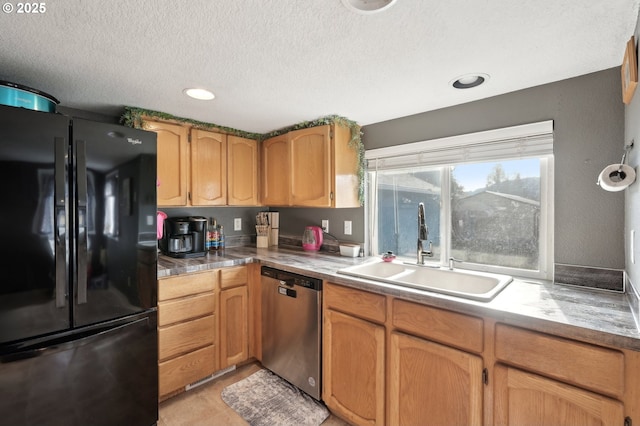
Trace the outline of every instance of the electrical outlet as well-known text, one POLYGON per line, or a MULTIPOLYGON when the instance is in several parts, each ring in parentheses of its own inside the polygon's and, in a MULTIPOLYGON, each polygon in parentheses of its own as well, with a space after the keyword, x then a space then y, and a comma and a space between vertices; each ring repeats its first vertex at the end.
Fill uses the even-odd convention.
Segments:
POLYGON ((325 233, 328 233, 329 231, 329 220, 322 220, 321 225, 322 228, 325 233))
POLYGON ((242 219, 240 218, 234 218, 234 231, 241 231, 242 229, 242 219))
POLYGON ((344 221, 344 234, 347 235, 352 235, 352 221, 344 221))

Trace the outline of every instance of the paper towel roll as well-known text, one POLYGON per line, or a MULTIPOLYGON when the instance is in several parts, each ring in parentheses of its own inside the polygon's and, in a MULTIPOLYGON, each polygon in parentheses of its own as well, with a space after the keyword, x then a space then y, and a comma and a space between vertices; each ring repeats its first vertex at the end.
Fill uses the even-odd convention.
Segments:
POLYGON ((612 164, 603 169, 598 178, 598 184, 605 190, 612 192, 622 191, 635 181, 636 175, 634 168, 628 165, 612 164))

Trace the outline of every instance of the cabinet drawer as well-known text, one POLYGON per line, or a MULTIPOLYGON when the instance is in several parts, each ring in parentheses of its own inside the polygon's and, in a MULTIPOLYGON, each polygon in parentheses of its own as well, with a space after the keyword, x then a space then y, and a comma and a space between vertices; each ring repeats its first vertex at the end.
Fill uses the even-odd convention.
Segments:
POLYGON ((569 340, 500 324, 496 324, 495 353, 498 359, 511 364, 558 379, 601 393, 621 398, 624 391, 624 355, 618 351, 584 343, 569 340))
POLYGON ((396 299, 392 303, 392 318, 393 326, 399 329, 416 335, 478 353, 483 352, 483 320, 479 318, 396 299))
POLYGON ((218 270, 201 273, 195 273, 182 275, 160 279, 158 283, 158 300, 161 301, 212 291, 217 287, 218 279, 218 270))
POLYGON ((159 364, 159 394, 164 395, 179 389, 211 374, 215 371, 215 346, 211 345, 201 349, 159 364))
POLYGON ((214 293, 195 296, 162 302, 158 304, 158 325, 162 327, 171 324, 191 319, 214 314, 215 308, 215 297, 214 293))
POLYGON ((244 265, 239 267, 225 268, 220 270, 221 278, 221 288, 223 289, 241 285, 245 285, 247 282, 247 269, 244 265))
POLYGON ((381 295, 376 294, 341 286, 327 283, 324 289, 324 303, 327 308, 331 308, 380 323, 384 323, 386 319, 386 297, 381 295))
POLYGON ((206 317, 158 329, 159 355, 159 360, 164 360, 202 347, 214 343, 214 334, 215 328, 214 315, 206 317))

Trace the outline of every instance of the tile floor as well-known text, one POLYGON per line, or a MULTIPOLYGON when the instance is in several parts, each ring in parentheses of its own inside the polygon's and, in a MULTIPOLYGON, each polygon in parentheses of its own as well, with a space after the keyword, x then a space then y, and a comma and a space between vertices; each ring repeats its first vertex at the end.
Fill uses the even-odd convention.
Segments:
MULTIPOLYGON (((194 389, 164 401, 159 405, 159 417, 158 426, 177 426, 216 425, 224 426, 247 425, 245 421, 221 399, 221 392, 225 387, 242 379, 257 371, 262 367, 257 363, 251 363, 238 368, 234 371, 194 389)), ((348 424, 332 415, 321 425, 326 426, 345 426, 348 424)))

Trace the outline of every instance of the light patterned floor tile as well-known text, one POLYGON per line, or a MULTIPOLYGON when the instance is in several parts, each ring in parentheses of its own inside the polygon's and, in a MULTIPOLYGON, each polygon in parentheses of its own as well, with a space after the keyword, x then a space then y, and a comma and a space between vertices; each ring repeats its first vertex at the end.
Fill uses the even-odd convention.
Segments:
MULTIPOLYGON (((159 407, 159 417, 158 426, 244 426, 248 424, 220 398, 221 393, 224 388, 249 376, 262 368, 258 363, 252 363, 241 367, 215 380, 202 385, 188 392, 183 393, 162 402, 159 407)), ((322 425, 327 426, 349 426, 344 422, 332 414, 322 425)))

